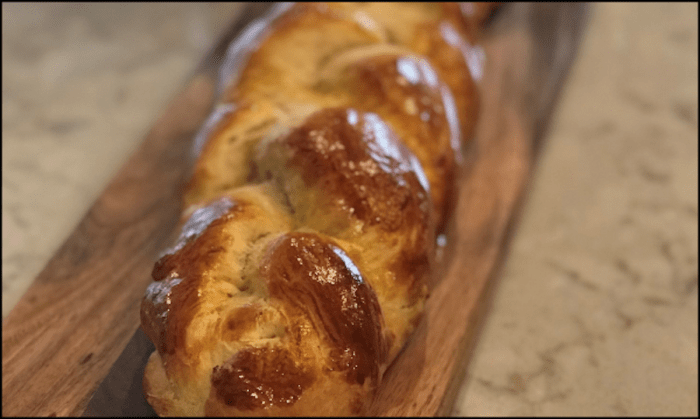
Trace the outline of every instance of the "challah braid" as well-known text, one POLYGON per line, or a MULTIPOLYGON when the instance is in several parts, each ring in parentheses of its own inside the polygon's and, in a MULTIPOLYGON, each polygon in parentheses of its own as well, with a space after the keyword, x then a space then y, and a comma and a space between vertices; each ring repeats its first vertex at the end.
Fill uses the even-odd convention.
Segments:
POLYGON ((479 102, 472 76, 480 68, 470 25, 455 4, 330 4, 295 4, 274 21, 225 93, 185 194, 184 224, 178 241, 157 263, 141 311, 142 326, 157 347, 144 372, 144 387, 147 399, 159 415, 347 415, 363 413, 387 366, 403 346, 418 322, 427 295, 426 280, 432 269, 436 236, 450 214, 461 144, 472 136, 479 102))

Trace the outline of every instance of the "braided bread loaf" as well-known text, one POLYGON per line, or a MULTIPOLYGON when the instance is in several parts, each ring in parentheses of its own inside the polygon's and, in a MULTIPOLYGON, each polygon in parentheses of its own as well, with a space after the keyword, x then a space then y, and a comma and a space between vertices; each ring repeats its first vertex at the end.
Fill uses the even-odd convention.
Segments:
POLYGON ((225 91, 205 139, 184 197, 183 230, 175 245, 157 261, 141 310, 142 327, 156 346, 143 375, 146 398, 159 415, 346 415, 363 413, 386 368, 401 349, 418 322, 427 294, 426 280, 434 264, 435 240, 451 211, 461 144, 472 136, 479 106, 474 79, 480 70, 473 20, 483 19, 483 14, 465 15, 457 4, 386 3, 334 4, 296 4, 285 9, 261 35, 243 67, 225 91))

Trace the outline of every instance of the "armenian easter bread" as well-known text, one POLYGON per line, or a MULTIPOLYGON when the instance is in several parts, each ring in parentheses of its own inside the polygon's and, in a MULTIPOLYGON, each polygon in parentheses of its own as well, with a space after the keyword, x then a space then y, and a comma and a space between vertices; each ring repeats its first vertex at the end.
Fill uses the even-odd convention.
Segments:
MULTIPOLYGON (((455 176, 461 160, 461 147, 473 134, 479 108, 475 82, 481 71, 476 27, 484 16, 466 13, 462 3, 312 3, 284 6, 248 46, 250 51, 227 85, 200 145, 192 177, 186 189, 180 238, 156 263, 141 309, 142 327, 156 347, 146 367, 143 384, 146 398, 160 416, 357 415, 366 411, 384 372, 415 329, 428 295, 426 281, 434 268, 436 242, 455 201, 455 176)), ((484 6, 472 5, 470 11, 483 11, 484 6)))

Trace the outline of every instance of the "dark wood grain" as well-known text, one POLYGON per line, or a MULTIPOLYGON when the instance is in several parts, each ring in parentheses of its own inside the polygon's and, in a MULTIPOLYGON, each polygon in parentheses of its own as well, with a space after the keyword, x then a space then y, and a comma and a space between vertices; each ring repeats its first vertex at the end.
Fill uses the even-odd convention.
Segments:
MULTIPOLYGON (((3 415, 39 416, 54 415, 78 415, 139 325, 139 305, 158 252, 170 243, 180 212, 180 190, 189 173, 190 149, 193 136, 206 117, 214 101, 216 73, 227 44, 243 23, 239 22, 214 46, 186 87, 155 124, 140 148, 126 163, 3 323, 2 339, 3 361, 3 415)), ((460 198, 450 233, 451 244, 429 299, 426 314, 412 340, 386 374, 371 413, 388 416, 449 414, 459 387, 495 282, 493 277, 506 250, 507 240, 526 190, 544 128, 579 40, 584 14, 583 5, 516 5, 505 6, 503 15, 496 16, 485 42, 487 65, 482 85, 483 104, 477 139, 470 148, 460 182, 460 198), (553 39, 568 43, 562 51, 553 39)))

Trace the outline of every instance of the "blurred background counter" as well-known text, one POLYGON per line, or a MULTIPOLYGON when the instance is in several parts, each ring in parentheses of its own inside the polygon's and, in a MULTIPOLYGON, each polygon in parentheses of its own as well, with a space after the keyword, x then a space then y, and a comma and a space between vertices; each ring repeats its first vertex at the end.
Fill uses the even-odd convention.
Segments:
MULTIPOLYGON (((582 46, 555 112, 519 226, 453 414, 473 416, 498 415, 698 415, 698 4, 618 4, 595 4, 582 46)), ((155 120, 241 5, 208 3, 146 4, 2 3, 2 305, 4 317, 77 224, 111 178, 140 143, 155 120)))

